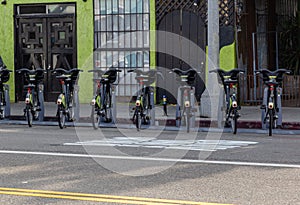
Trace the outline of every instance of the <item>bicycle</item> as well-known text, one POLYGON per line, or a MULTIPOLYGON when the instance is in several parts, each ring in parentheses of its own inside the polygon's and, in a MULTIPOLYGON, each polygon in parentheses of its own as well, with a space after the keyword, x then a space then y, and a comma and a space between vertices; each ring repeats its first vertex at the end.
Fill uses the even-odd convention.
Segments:
POLYGON ((128 70, 128 73, 134 72, 136 75, 135 79, 137 80, 138 89, 137 96, 135 103, 135 109, 134 114, 132 120, 135 124, 138 132, 139 131, 140 131, 142 123, 142 121, 144 125, 148 125, 150 124, 150 120, 154 118, 154 88, 150 85, 155 82, 156 78, 156 74, 162 75, 159 71, 155 70, 151 70, 145 71, 138 69, 133 70, 132 68, 132 70, 128 70))
POLYGON ((1 66, 0 67, 0 119, 4 119, 6 117, 10 114, 10 102, 9 93, 9 89, 8 85, 4 84, 5 83, 9 80, 10 76, 10 72, 12 72, 10 69, 9 71, 5 65, 1 66))
POLYGON ((178 95, 177 99, 176 112, 176 126, 179 127, 182 125, 182 119, 184 119, 184 123, 186 127, 187 132, 189 133, 191 128, 195 121, 195 114, 196 110, 195 105, 195 88, 193 85, 195 81, 197 72, 196 70, 190 68, 190 69, 184 71, 180 69, 176 68, 172 69, 172 71, 177 74, 176 79, 180 84, 177 95, 178 95))
POLYGON ((238 76, 240 73, 244 73, 244 70, 240 69, 234 69, 229 71, 225 71, 221 69, 218 69, 210 71, 210 73, 214 73, 212 72, 218 73, 218 74, 220 78, 224 89, 225 95, 225 102, 226 106, 225 115, 225 127, 231 127, 233 134, 237 134, 237 121, 240 116, 239 112, 238 112, 241 108, 238 103, 238 96, 237 92, 238 84, 238 76))
POLYGON ((24 89, 27 90, 25 98, 25 103, 26 105, 24 110, 24 114, 26 118, 29 127, 32 127, 33 121, 34 120, 36 120, 43 121, 44 117, 44 104, 43 87, 42 80, 43 82, 45 70, 38 68, 34 70, 31 70, 27 68, 22 68, 16 71, 20 74, 24 72, 25 80, 29 84, 25 85, 24 84, 24 89))
POLYGON ((272 136, 272 130, 277 127, 278 114, 280 113, 281 107, 281 84, 283 80, 283 75, 286 74, 291 74, 291 71, 290 71, 286 69, 279 69, 275 71, 271 71, 266 69, 261 69, 263 70, 256 71, 256 74, 262 74, 264 83, 266 86, 264 94, 264 98, 263 103, 261 106, 262 114, 262 127, 267 124, 268 120, 269 136, 272 136))
POLYGON ((97 77, 93 79, 97 86, 96 91, 96 93, 92 100, 91 105, 92 106, 91 115, 92 122, 94 129, 98 129, 101 119, 105 118, 104 119, 105 122, 109 123, 115 120, 116 119, 113 119, 112 109, 114 105, 113 106, 112 96, 114 92, 114 90, 113 83, 116 81, 118 72, 122 72, 123 71, 115 68, 110 69, 106 71, 98 70, 90 70, 87 72, 92 72, 97 73, 97 77))
POLYGON ((66 121, 73 122, 71 121, 76 121, 76 115, 79 115, 79 102, 77 90, 76 91, 75 86, 79 76, 79 72, 83 71, 77 68, 74 68, 70 70, 66 70, 62 68, 57 68, 51 72, 57 76, 55 77, 59 80, 61 87, 61 92, 58 97, 56 103, 57 101, 57 114, 58 124, 61 129, 62 129, 67 126, 65 125, 66 121))

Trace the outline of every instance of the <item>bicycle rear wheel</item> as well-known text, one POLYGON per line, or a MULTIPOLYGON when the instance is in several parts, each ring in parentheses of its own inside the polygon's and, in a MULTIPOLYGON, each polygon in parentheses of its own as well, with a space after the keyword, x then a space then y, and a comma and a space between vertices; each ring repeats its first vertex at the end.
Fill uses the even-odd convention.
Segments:
POLYGON ((95 105, 92 105, 91 115, 92 123, 94 129, 98 129, 99 128, 100 120, 100 116, 98 114, 98 108, 95 107, 95 105))
POLYGON ((57 113, 58 117, 58 122, 60 129, 63 129, 65 126, 66 116, 66 112, 65 114, 64 109, 61 105, 60 107, 59 105, 57 113))
POLYGON ((31 127, 32 127, 33 119, 32 109, 30 105, 26 105, 26 119, 28 123, 28 126, 31 127))

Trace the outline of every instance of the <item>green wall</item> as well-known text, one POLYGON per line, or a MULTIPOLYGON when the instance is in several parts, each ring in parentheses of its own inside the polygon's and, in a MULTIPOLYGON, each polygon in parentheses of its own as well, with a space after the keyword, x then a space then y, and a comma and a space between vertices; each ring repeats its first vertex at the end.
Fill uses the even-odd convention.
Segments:
MULTIPOLYGON (((14 55, 14 5, 19 4, 44 3, 50 4, 51 3, 76 3, 77 12, 76 16, 77 22, 77 53, 78 57, 77 61, 78 67, 84 70, 92 69, 87 66, 93 54, 93 39, 94 33, 93 22, 93 0, 88 0, 86 3, 82 0, 14 0, 8 0, 6 5, 0 4, 0 55, 2 56, 3 60, 6 65, 10 70, 14 70, 14 59, 17 59, 14 55)), ((90 101, 92 94, 92 81, 88 79, 89 75, 82 73, 79 80, 80 92, 80 101, 86 103, 90 101)), ((9 82, 10 88, 10 93, 11 101, 15 102, 14 74, 12 74, 9 82)))

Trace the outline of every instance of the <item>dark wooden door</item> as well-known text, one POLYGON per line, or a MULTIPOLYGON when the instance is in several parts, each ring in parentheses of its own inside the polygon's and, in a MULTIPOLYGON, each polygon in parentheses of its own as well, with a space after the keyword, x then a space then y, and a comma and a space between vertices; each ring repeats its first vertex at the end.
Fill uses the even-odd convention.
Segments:
MULTIPOLYGON (((170 69, 177 68, 184 70, 190 69, 191 67, 202 73, 196 78, 196 96, 198 101, 205 88, 204 84, 200 76, 204 77, 205 73, 205 56, 206 34, 206 27, 201 17, 195 13, 190 11, 181 10, 175 10, 165 15, 159 23, 158 26, 158 30, 170 32, 176 35, 171 38, 160 36, 157 37, 157 47, 166 46, 168 53, 163 53, 161 52, 157 54, 157 65, 163 73, 165 78, 164 80, 158 79, 158 85, 167 89, 158 89, 157 100, 160 101, 163 95, 166 95, 169 103, 176 103, 177 91, 179 83, 174 80, 174 75, 169 74, 170 69), (191 45, 196 44, 203 52, 196 51, 191 45), (189 40, 188 44, 183 38, 189 40), (173 55, 169 53, 175 53, 177 57, 173 55)), ((160 35, 165 35, 161 33, 160 35)))
MULTIPOLYGON (((16 70, 24 67, 32 69, 40 68, 44 69, 46 73, 44 79, 44 91, 45 101, 55 101, 60 90, 60 86, 52 73, 52 70, 59 67, 61 68, 70 69, 77 66, 77 52, 76 43, 75 14, 61 14, 59 15, 27 15, 23 16, 21 15, 16 17, 16 28, 17 34, 16 39, 16 51, 17 55, 16 62, 16 70)), ((16 75, 16 101, 23 100, 23 81, 22 76, 16 75)))

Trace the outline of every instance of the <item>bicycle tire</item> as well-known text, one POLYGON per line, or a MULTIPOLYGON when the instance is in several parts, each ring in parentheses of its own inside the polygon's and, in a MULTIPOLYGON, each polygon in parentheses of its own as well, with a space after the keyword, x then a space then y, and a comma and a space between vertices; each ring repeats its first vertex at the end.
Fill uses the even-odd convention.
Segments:
POLYGON ((142 122, 141 113, 139 109, 141 108, 135 108, 137 109, 136 112, 135 116, 135 120, 137 131, 140 131, 142 122))
POLYGON ((238 119, 237 114, 237 110, 235 109, 233 109, 233 114, 231 118, 231 123, 232 133, 235 134, 237 133, 237 117, 238 119))
POLYGON ((4 119, 5 117, 5 112, 4 107, 5 109, 3 101, 4 97, 3 99, 3 94, 4 93, 0 92, 0 119, 4 119))
POLYGON ((146 126, 147 125, 150 123, 150 107, 149 96, 150 95, 146 94, 144 96, 143 108, 144 106, 143 113, 143 122, 146 126))
POLYGON ((273 110, 270 110, 269 113, 269 136, 272 136, 272 132, 274 121, 274 115, 273 110))
POLYGON ((57 112, 58 118, 58 122, 60 129, 63 129, 65 127, 66 115, 64 111, 64 108, 62 106, 58 106, 58 110, 57 112))
POLYGON ((26 105, 26 119, 29 127, 32 127, 33 119, 33 115, 32 110, 30 105, 26 105))
POLYGON ((104 110, 105 114, 104 118, 105 122, 110 123, 112 120, 111 100, 111 96, 109 92, 107 92, 105 93, 104 106, 104 110))
POLYGON ((186 110, 185 114, 186 128, 188 134, 190 131, 190 115, 191 117, 190 112, 191 108, 189 107, 187 107, 186 110))
POLYGON ((97 109, 95 105, 92 105, 91 115, 92 123, 93 127, 95 130, 99 128, 100 120, 100 116, 98 114, 98 107, 97 109))

